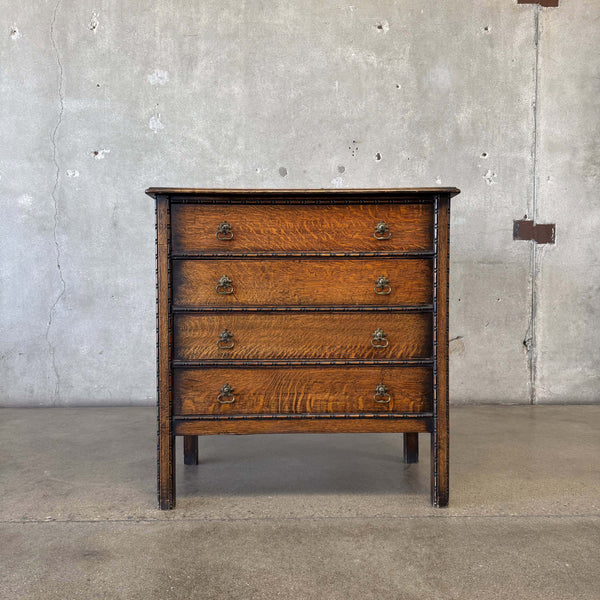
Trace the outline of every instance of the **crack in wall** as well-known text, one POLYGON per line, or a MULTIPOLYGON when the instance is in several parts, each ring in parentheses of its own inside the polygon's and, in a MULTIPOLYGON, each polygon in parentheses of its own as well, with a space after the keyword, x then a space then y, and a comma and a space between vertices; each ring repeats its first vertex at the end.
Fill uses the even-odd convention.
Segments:
MULTIPOLYGON (((537 362, 537 342, 535 322, 537 303, 536 283, 537 277, 537 242, 531 241, 531 313, 529 317, 529 337, 526 337, 527 342, 527 359, 529 367, 529 404, 536 404, 536 393, 535 386, 537 362)), ((539 83, 540 51, 540 8, 537 4, 534 11, 535 42, 535 78, 533 104, 533 145, 532 152, 533 156, 532 179, 532 213, 533 222, 537 223, 537 174, 538 126, 537 119, 539 83)))
MULTIPOLYGON (((537 368, 537 341, 536 328, 538 259, 537 252, 537 243, 532 240, 531 245, 530 267, 531 279, 530 314, 530 321, 524 343, 527 356, 529 373, 530 404, 535 404, 537 400, 536 390, 537 368)), ((539 53, 540 31, 540 6, 536 5, 534 11, 534 36, 535 54, 534 77, 533 124, 532 167, 532 218, 535 225, 537 221, 538 211, 538 176, 537 170, 538 156, 538 111, 539 89, 539 53)))
POLYGON ((48 347, 55 378, 53 405, 57 403, 60 393, 60 376, 56 361, 56 350, 50 339, 50 334, 57 306, 66 291, 66 283, 63 276, 61 265, 61 252, 57 237, 58 221, 58 203, 56 192, 59 184, 60 168, 57 157, 56 134, 63 120, 64 108, 63 79, 63 68, 56 42, 54 28, 59 8, 63 0, 57 0, 52 16, 50 27, 50 38, 58 66, 59 74, 58 94, 60 106, 58 119, 50 138, 52 149, 52 159, 55 166, 55 179, 51 193, 54 209, 54 216, 53 239, 56 251, 56 263, 61 285, 61 289, 50 309, 49 316, 45 337, 48 347))

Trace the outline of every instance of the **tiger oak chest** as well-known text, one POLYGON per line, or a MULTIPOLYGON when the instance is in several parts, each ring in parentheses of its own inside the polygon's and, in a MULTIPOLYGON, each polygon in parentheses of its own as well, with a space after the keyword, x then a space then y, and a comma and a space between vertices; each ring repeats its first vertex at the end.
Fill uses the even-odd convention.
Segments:
POLYGON ((231 190, 152 188, 146 191, 156 200, 158 419, 158 502, 161 509, 175 508, 175 436, 184 436, 184 463, 197 464, 197 436, 211 434, 389 432, 404 433, 404 461, 418 461, 418 433, 429 433, 431 440, 431 499, 434 506, 445 506, 448 501, 448 286, 450 198, 460 192, 455 188, 334 190, 231 190))

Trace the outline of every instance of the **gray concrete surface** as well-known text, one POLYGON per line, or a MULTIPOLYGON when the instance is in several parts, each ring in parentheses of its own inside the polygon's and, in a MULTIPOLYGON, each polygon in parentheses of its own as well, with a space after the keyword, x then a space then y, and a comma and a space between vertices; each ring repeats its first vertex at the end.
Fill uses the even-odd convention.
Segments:
POLYGON ((597 210, 599 62, 594 42, 600 35, 600 4, 593 0, 561 0, 559 9, 517 4, 515 0, 340 2, 265 3, 260 1, 158 2, 2 0, 0 15, 1 94, 0 206, 0 405, 151 404, 154 398, 154 262, 152 201, 142 193, 147 186, 252 187, 355 187, 456 185, 464 190, 454 203, 452 220, 451 349, 451 390, 454 403, 598 402, 600 355, 594 334, 597 321, 599 215, 597 210), (526 215, 557 223, 557 245, 534 252, 530 243, 512 241, 512 221, 526 215))
POLYGON ((454 408, 451 417, 451 506, 438 510, 429 507, 427 438, 421 435, 422 455, 419 465, 403 465, 401 436, 395 434, 232 436, 199 438, 201 465, 185 468, 178 451, 178 507, 172 511, 155 510, 155 414, 147 407, 24 409, 0 409, 1 498, 0 597, 15 599, 163 598, 424 599, 597 600, 600 587, 600 435, 600 406, 488 406, 454 408))
MULTIPOLYGON (((587 18, 583 21, 558 18, 556 13, 543 10, 540 16, 541 35, 540 55, 538 199, 537 214, 540 222, 557 222, 557 243, 555 247, 541 246, 536 251, 536 280, 535 285, 537 313, 536 321, 536 397, 541 402, 560 402, 574 390, 582 401, 597 401, 600 397, 600 346, 595 335, 600 319, 596 301, 600 291, 600 196, 598 185, 600 178, 600 155, 597 142, 600 131, 600 79, 597 38, 600 33, 599 4, 596 0, 583 0, 578 7, 587 18), (568 81, 563 77, 567 71, 569 75, 568 81), (560 33, 556 27, 560 19, 560 33)), ((567 9, 574 3, 564 3, 567 9)))

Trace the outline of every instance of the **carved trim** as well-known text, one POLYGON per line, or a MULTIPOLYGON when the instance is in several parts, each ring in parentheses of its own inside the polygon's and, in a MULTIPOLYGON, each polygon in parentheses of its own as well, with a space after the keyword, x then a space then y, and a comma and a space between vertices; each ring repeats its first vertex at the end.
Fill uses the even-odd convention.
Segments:
MULTIPOLYGON (((446 287, 442 295, 446 305, 442 307, 445 329, 441 337, 445 340, 449 339, 448 297, 449 275, 450 219, 450 201, 445 197, 443 203, 440 196, 437 195, 434 210, 434 244, 436 252, 433 269, 434 286, 433 353, 434 357, 433 370, 433 409, 432 428, 431 463, 432 483, 431 487, 432 503, 435 507, 446 506, 448 498, 440 498, 440 477, 438 465, 440 460, 440 433, 443 433, 442 438, 447 445, 449 433, 448 404, 441 407, 445 416, 443 425, 446 429, 442 432, 439 428, 440 396, 444 403, 448 403, 448 353, 446 348, 442 355, 445 364, 439 364, 438 341, 442 332, 439 329, 439 288, 440 278, 446 287), (440 201, 442 205, 442 210, 447 211, 444 217, 446 225, 444 250, 446 254, 444 258, 446 265, 446 272, 442 275, 439 271, 440 248, 439 243, 440 211, 440 201), (439 390, 439 371, 443 370, 443 378, 445 389, 439 390)), ((443 452, 446 461, 445 470, 448 473, 448 453, 446 448, 443 452)))
POLYGON ((188 260, 234 258, 251 259, 278 258, 302 258, 306 257, 317 258, 330 258, 334 257, 349 258, 398 258, 415 259, 432 258, 434 254, 433 250, 429 251, 393 252, 285 252, 254 252, 250 253, 234 252, 223 253, 211 252, 194 252, 173 254, 172 259, 176 260, 183 259, 188 260))
POLYGON ((407 367, 430 366, 434 366, 434 359, 430 358, 425 358, 421 359, 374 359, 370 360, 352 359, 332 359, 328 360, 318 359, 284 359, 262 360, 257 359, 217 360, 173 360, 173 368, 231 367, 241 368, 248 367, 260 367, 283 366, 301 367, 306 366, 375 366, 379 365, 386 366, 403 366, 407 367))
POLYGON ((194 313, 217 312, 404 312, 411 313, 416 312, 420 313, 433 311, 433 305, 371 305, 349 306, 306 306, 302 307, 296 306, 247 306, 243 307, 235 306, 215 306, 189 307, 173 306, 173 313, 194 313))
POLYGON ((182 422, 189 421, 220 421, 243 420, 280 420, 329 419, 414 419, 429 418, 433 416, 433 412, 421 412, 419 413, 330 413, 316 414, 312 413, 298 414, 269 414, 231 415, 201 415, 179 416, 172 417, 174 421, 182 422))
POLYGON ((218 197, 196 196, 191 197, 185 196, 171 196, 171 202, 177 204, 191 204, 254 205, 258 204, 271 205, 343 205, 366 204, 431 204, 433 201, 433 194, 424 198, 420 197, 403 196, 383 198, 373 198, 358 194, 354 197, 346 198, 334 198, 325 196, 321 198, 308 198, 300 196, 294 197, 285 196, 272 198, 268 197, 249 198, 245 197, 218 197))
POLYGON ((159 287, 159 232, 158 219, 159 221, 158 208, 160 200, 158 197, 155 204, 155 237, 156 259, 156 271, 155 275, 156 279, 156 379, 157 409, 156 413, 157 417, 157 494, 160 509, 161 495, 161 476, 160 466, 161 446, 162 442, 161 437, 161 411, 160 400, 161 396, 160 383, 160 325, 159 327, 160 319, 159 314, 160 310, 159 303, 160 292, 159 287))
POLYGON ((438 420, 437 416, 438 408, 438 264, 439 242, 438 228, 439 222, 439 204, 440 198, 436 195, 434 205, 434 249, 435 255, 433 261, 433 379, 432 377, 433 385, 432 394, 433 404, 432 427, 431 462, 431 467, 433 475, 432 490, 431 488, 432 502, 437 496, 438 477, 437 452, 437 442, 438 420))
POLYGON ((172 273, 170 257, 171 243, 170 205, 165 195, 156 198, 156 275, 157 309, 157 477, 159 505, 161 509, 172 509, 175 504, 175 478, 173 412, 172 373, 173 329, 172 294, 172 273), (166 333, 166 339, 160 336, 166 333))

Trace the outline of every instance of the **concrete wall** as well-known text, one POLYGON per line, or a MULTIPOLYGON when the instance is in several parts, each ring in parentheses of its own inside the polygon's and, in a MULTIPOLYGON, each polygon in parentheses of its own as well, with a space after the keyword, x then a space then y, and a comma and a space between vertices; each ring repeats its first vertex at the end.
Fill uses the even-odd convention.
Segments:
POLYGON ((559 9, 516 4, 516 0, 440 0, 270 2, 251 0, 122 2, 117 0, 0 0, 0 135, 0 270, 0 403, 7 405, 144 404, 155 401, 154 208, 143 192, 148 186, 247 187, 342 187, 459 186, 463 191, 453 203, 451 279, 451 394, 454 403, 600 402, 600 349, 596 328, 600 324, 599 107, 600 4, 595 0, 561 0, 559 9), (545 247, 512 240, 512 223, 523 216, 557 224, 557 244, 545 247))

